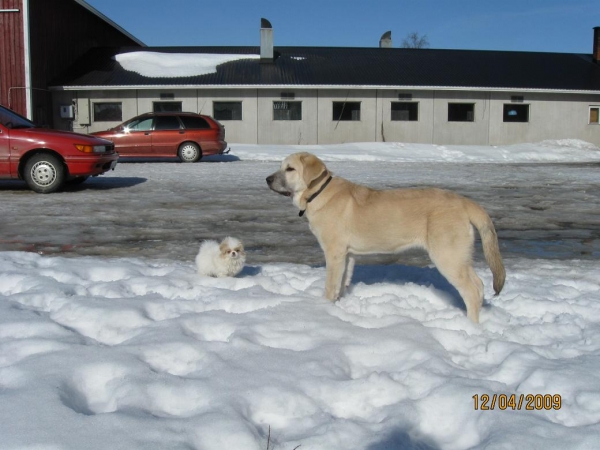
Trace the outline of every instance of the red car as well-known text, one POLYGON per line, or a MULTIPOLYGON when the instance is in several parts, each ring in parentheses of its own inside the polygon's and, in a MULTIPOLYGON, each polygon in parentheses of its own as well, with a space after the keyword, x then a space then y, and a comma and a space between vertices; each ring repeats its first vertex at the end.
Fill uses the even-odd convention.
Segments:
POLYGON ((115 168, 119 156, 114 150, 114 146, 111 141, 76 133, 40 128, 30 121, 11 110, 0 106, 0 179, 23 179, 32 190, 41 193, 49 193, 57 191, 66 183, 79 184, 91 176, 99 175, 115 168))
POLYGON ((206 155, 224 154, 227 145, 224 127, 218 122, 209 116, 192 113, 178 112, 165 112, 163 113, 147 113, 133 118, 118 126, 105 131, 92 133, 92 135, 112 140, 119 155, 125 157, 179 157, 182 162, 196 162, 206 155))

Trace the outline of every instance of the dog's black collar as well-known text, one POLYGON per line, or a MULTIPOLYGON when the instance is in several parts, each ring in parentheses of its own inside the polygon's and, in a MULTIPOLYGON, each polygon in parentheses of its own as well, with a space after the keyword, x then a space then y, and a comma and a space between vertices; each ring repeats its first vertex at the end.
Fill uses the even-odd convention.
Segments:
MULTIPOLYGON (((322 185, 320 189, 312 195, 311 196, 307 201, 307 203, 309 203, 313 201, 327 186, 331 181, 332 180, 332 176, 330 175, 326 182, 322 185)), ((306 210, 305 208, 305 210, 301 210, 299 213, 299 217, 303 216, 306 210)))

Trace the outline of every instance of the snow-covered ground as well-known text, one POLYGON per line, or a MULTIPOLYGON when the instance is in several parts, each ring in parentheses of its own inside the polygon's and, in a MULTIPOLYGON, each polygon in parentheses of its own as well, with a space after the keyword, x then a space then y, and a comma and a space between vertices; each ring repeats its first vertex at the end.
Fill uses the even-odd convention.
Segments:
POLYGON ((261 147, 232 145, 234 155, 212 159, 216 164, 122 163, 115 172, 89 181, 80 188, 49 196, 30 193, 18 183, 1 182, 0 304, 0 449, 268 449, 351 449, 597 449, 600 435, 600 264, 597 259, 598 202, 597 167, 583 164, 600 161, 600 150, 577 140, 494 148, 382 144, 361 144, 321 147, 261 147), (478 252, 475 265, 487 288, 480 326, 468 322, 461 299, 433 267, 358 264, 351 288, 343 299, 333 305, 322 298, 325 273, 319 248, 287 199, 269 192, 263 180, 285 155, 298 150, 313 151, 329 162, 337 174, 379 187, 424 184, 452 187, 481 201, 495 219, 501 239, 518 243, 501 247, 506 256, 507 284, 499 297, 493 297, 490 273, 478 252), (237 278, 203 278, 194 273, 193 260, 199 238, 218 238, 237 230, 249 248, 247 266, 237 278), (552 231, 578 245, 563 245, 558 257, 545 244, 552 231), (182 241, 165 239, 169 226, 173 234, 189 232, 192 236, 182 241), (490 395, 489 410, 481 410, 483 395, 490 395))
POLYGON ((538 143, 528 143, 500 146, 437 145, 405 143, 364 143, 329 145, 310 145, 298 146, 288 145, 268 146, 241 144, 232 144, 234 154, 244 160, 267 161, 280 161, 289 154, 298 151, 306 151, 317 154, 325 161, 372 161, 395 162, 443 162, 466 163, 555 163, 600 162, 600 152, 595 145, 577 139, 564 139, 562 140, 549 140, 538 143))

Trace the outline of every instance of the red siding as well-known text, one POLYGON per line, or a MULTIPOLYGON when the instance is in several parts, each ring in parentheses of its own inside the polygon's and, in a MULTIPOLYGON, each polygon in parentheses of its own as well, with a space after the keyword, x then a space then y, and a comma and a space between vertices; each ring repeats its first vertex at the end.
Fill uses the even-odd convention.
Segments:
POLYGON ((27 115, 25 87, 25 63, 23 27, 23 1, 28 1, 29 8, 31 95, 31 114, 34 121, 40 124, 52 125, 52 105, 50 92, 46 89, 53 78, 66 71, 76 60, 91 48, 99 46, 138 46, 138 43, 73 0, 0 0, 0 9, 18 9, 18 12, 8 12, 0 13, 0 104, 10 107, 23 115, 27 115))
POLYGON ((24 47, 23 26, 23 9, 21 0, 3 0, 0 4, 0 9, 18 9, 20 12, 0 12, 0 104, 10 107, 21 114, 26 115, 25 89, 22 89, 25 85, 24 47))

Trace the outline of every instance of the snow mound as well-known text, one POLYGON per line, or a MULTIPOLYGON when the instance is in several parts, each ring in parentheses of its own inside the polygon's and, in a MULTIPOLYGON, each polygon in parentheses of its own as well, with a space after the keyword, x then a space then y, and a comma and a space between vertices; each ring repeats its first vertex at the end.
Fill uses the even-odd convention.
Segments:
POLYGON ((325 161, 369 161, 392 162, 436 162, 459 163, 571 163, 600 162, 600 149, 591 143, 574 139, 549 140, 538 143, 529 143, 501 146, 451 145, 438 145, 391 142, 387 143, 371 143, 373 142, 323 145, 273 145, 231 144, 231 153, 243 160, 268 161, 281 161, 288 155, 295 152, 305 151, 313 153, 325 161))
POLYGON ((387 448, 453 450, 479 448, 595 449, 600 429, 600 262, 508 260, 506 288, 499 297, 492 297, 490 272, 483 266, 475 267, 485 281, 487 301, 480 326, 467 321, 461 300, 435 269, 398 266, 357 266, 351 291, 335 305, 323 299, 325 268, 291 264, 248 266, 238 278, 207 278, 196 275, 193 263, 116 259, 43 257, 33 253, 0 252, 0 432, 3 448, 88 448, 140 448, 265 449, 270 426, 272 443, 276 448, 355 449, 373 450, 387 448), (482 411, 475 408, 474 395, 560 396, 560 406, 482 411))
POLYGON ((578 149, 598 151, 600 150, 598 147, 591 143, 582 140, 574 139, 561 139, 557 140, 544 140, 539 144, 546 147, 563 147, 578 149))
POLYGON ((218 65, 242 59, 259 59, 260 55, 242 54, 199 54, 147 52, 141 51, 117 54, 114 58, 125 70, 135 72, 145 77, 154 78, 161 78, 186 77, 216 73, 218 65))

